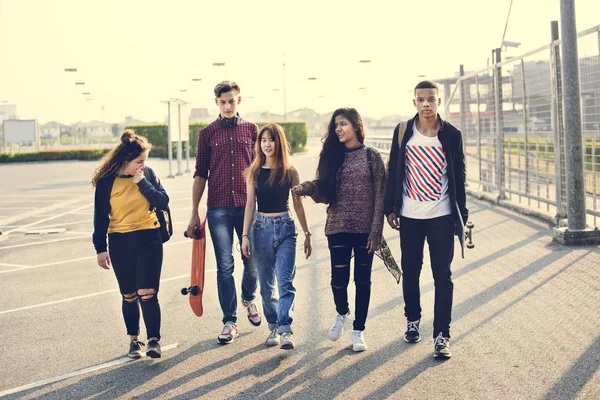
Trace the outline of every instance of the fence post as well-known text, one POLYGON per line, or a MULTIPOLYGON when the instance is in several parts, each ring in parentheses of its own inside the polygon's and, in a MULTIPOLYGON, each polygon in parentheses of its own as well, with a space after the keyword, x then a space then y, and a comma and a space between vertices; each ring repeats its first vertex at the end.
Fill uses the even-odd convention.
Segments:
POLYGON ((555 43, 559 38, 559 28, 558 21, 551 21, 551 88, 551 120, 554 139, 555 185, 557 212, 556 216, 557 224, 560 220, 566 218, 566 199, 563 195, 563 185, 564 185, 562 172, 565 164, 562 148, 564 142, 563 129, 562 98, 562 81, 560 69, 560 53, 559 45, 555 43))
POLYGON ((460 113, 459 128, 462 132, 464 141, 466 141, 467 137, 466 126, 465 127, 466 113, 467 113, 465 97, 464 82, 462 78, 464 75, 464 65, 461 64, 459 67, 459 79, 460 85, 459 89, 460 101, 460 113))
POLYGON ((504 191, 505 184, 504 165, 504 139, 503 112, 502 76, 502 69, 500 65, 501 59, 501 48, 495 48, 495 66, 494 70, 495 84, 495 103, 496 125, 497 134, 496 161, 497 184, 499 193, 497 200, 499 201, 506 198, 504 191))
POLYGON ((585 185, 584 187, 581 113, 581 104, 579 72, 579 62, 577 44, 577 34, 575 24, 575 11, 574 0, 561 0, 561 29, 563 45, 561 49, 563 95, 563 108, 565 135, 566 174, 569 178, 566 183, 567 189, 567 205, 568 225, 569 231, 586 229, 585 185))
POLYGON ((528 134, 528 125, 527 102, 525 68, 525 62, 521 58, 522 87, 523 102, 524 134, 524 148, 525 180, 525 193, 529 195, 529 167, 528 134))
POLYGON ((478 75, 476 75, 475 78, 476 91, 477 107, 477 146, 478 168, 478 179, 481 186, 482 180, 482 164, 481 141, 481 131, 480 108, 480 103, 479 82, 478 75))

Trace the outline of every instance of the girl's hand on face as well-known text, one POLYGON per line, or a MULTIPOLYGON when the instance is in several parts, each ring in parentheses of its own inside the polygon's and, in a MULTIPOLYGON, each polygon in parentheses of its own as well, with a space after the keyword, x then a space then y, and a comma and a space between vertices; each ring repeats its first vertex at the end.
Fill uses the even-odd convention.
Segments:
POLYGON ((138 183, 143 179, 144 179, 143 170, 138 168, 133 176, 133 182, 137 184, 138 183))
POLYGON ((312 246, 311 239, 311 235, 307 235, 305 238, 304 245, 304 249, 305 259, 308 259, 312 253, 312 246))
POLYGON ((102 268, 108 270, 111 265, 111 261, 108 252, 97 253, 97 264, 102 268))
POLYGON ((244 236, 243 238, 242 236, 242 251, 243 255, 247 258, 251 258, 250 246, 250 242, 248 236, 244 236))

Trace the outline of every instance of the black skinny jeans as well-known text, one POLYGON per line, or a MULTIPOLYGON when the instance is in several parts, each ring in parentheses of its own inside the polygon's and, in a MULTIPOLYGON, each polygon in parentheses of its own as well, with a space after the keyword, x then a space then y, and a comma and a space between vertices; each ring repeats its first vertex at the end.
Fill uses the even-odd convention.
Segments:
POLYGON ((354 330, 364 331, 368 312, 371 290, 371 275, 373 259, 374 254, 367 251, 367 244, 368 234, 339 233, 327 236, 331 259, 331 266, 332 276, 331 283, 334 300, 338 314, 344 315, 349 312, 348 296, 347 289, 350 278, 350 264, 352 253, 354 251, 354 279, 356 287, 354 330))
POLYGON ((405 306, 405 315, 408 321, 421 320, 420 290, 419 283, 423 260, 424 241, 426 237, 428 242, 435 289, 434 314, 434 328, 433 333, 434 339, 440 332, 446 337, 450 337, 450 327, 453 296, 453 283, 451 279, 451 264, 454 252, 454 219, 452 215, 429 219, 415 219, 400 217, 401 263, 403 274, 402 282, 405 306))
POLYGON ((128 335, 139 335, 140 302, 148 337, 160 339, 161 312, 158 300, 158 295, 163 256, 163 250, 162 241, 159 229, 152 229, 121 233, 112 233, 108 235, 110 257, 123 299, 122 306, 123 315, 128 335), (136 292, 141 289, 155 289, 155 295, 141 295, 136 292))

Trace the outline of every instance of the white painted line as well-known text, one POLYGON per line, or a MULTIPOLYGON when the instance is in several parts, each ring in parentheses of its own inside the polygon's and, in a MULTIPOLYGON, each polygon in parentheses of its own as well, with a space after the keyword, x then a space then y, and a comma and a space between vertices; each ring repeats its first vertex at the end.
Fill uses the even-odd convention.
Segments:
MULTIPOLYGON (((106 294, 114 293, 118 293, 120 289, 111 289, 109 290, 92 293, 54 301, 27 306, 8 310, 0 311, 0 315, 8 314, 26 310, 34 309, 52 305, 64 303, 88 298, 100 296, 106 294)), ((164 283, 185 278, 190 278, 190 274, 184 274, 164 279, 161 279, 160 283, 164 283)), ((209 270, 205 270, 205 272, 215 272, 217 269, 211 269, 209 270)))
MULTIPOLYGON (((21 229, 29 228, 29 227, 33 226, 38 225, 47 221, 65 216, 76 212, 80 210, 88 207, 93 205, 94 203, 93 202, 61 214, 55 215, 52 216, 21 227, 21 229)), ((65 203, 59 203, 59 206, 62 207, 66 205, 65 203)), ((49 209, 42 210, 44 209, 39 209, 43 212, 49 211, 47 210, 49 209)), ((8 235, 12 232, 10 231, 9 231, 4 234, 8 235)), ((81 199, 73 199, 78 202, 81 199)), ((74 201, 69 202, 73 203, 74 201)), ((55 207, 53 208, 57 208, 59 207, 55 207)), ((24 215, 26 214, 21 214, 24 215)), ((24 218, 19 218, 22 219, 24 218)))
POLYGON ((1 247, 0 246, 0 250, 4 250, 9 249, 26 247, 51 243, 53 243, 65 241, 72 240, 85 237, 90 238, 90 235, 86 235, 84 236, 79 236, 64 238, 46 241, 42 242, 38 242, 28 243, 16 245, 1 247))
MULTIPOLYGON (((86 374, 100 370, 134 361, 134 360, 128 357, 123 357, 116 360, 78 370, 56 377, 43 380, 15 388, 0 392, 0 397, 14 394, 46 385, 54 383, 74 377, 86 374)), ((174 343, 162 347, 162 351, 167 351, 178 347, 179 343, 174 343)))
MULTIPOLYGON (((31 211, 15 215, 11 217, 4 219, 0 222, 3 225, 13 224, 17 221, 36 216, 61 208, 70 206, 76 203, 82 202, 80 201, 87 197, 81 197, 71 198, 68 200, 60 202, 56 202, 50 205, 43 207, 36 208, 31 211)), ((55 217, 63 216, 67 214, 62 214, 55 217)), ((40 223, 44 221, 42 221, 36 223, 40 223)), ((7 234, 11 232, 5 233, 7 234)))
MULTIPOLYGON (((58 265, 81 261, 96 259, 96 255, 90 256, 73 259, 43 264, 32 266, 27 266, 15 265, 18 269, 12 269, 8 270, 0 271, 0 275, 1 274, 12 272, 19 271, 34 269, 50 266, 58 265)), ((185 243, 189 243, 189 239, 177 242, 171 242, 163 245, 163 247, 167 247, 185 243)), ((62 241, 80 238, 83 237, 89 237, 89 235, 84 236, 59 239, 53 241, 41 242, 44 243, 50 243, 58 241, 62 241)), ((17 245, 12 247, 22 247, 26 245, 17 245)), ((26 244, 29 245, 42 244, 40 243, 26 244)), ((2 247, 1 249, 10 248, 8 247, 2 247)))
POLYGON ((27 210, 36 209, 38 208, 32 207, 8 207, 2 206, 2 210, 27 210))
POLYGON ((93 221, 89 219, 83 219, 85 220, 74 221, 57 224, 54 224, 43 227, 40 227, 40 229, 45 228, 50 228, 61 227, 78 224, 83 223, 89 223, 91 226, 93 223, 93 221))
POLYGON ((0 263, 0 266, 16 268, 22 269, 30 267, 29 266, 13 264, 5 263, 0 263))

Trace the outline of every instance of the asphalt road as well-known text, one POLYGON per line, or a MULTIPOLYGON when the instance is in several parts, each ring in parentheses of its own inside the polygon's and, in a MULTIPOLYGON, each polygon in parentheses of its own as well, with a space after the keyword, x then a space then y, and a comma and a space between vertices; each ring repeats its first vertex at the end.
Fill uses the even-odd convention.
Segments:
MULTIPOLYGON (((91 242, 93 191, 88 181, 96 163, 70 162, 0 165, 0 228, 3 232, 0 249, 0 397, 20 399, 209 398, 381 399, 388 398, 452 399, 600 399, 600 250, 596 247, 565 248, 551 243, 551 232, 545 223, 469 198, 476 247, 461 260, 458 247, 453 268, 455 287, 451 347, 454 358, 443 363, 432 359, 433 283, 426 255, 421 284, 423 314, 422 327, 423 341, 413 346, 401 340, 405 327, 401 289, 379 260, 375 261, 372 282, 372 297, 365 336, 369 349, 363 353, 352 353, 350 342, 351 324, 338 343, 327 340, 327 330, 335 315, 330 286, 329 254, 324 231, 325 207, 305 202, 314 239, 314 255, 305 261, 299 244, 297 256, 297 299, 294 317, 296 349, 290 352, 264 345, 268 330, 265 324, 255 329, 245 318, 240 304, 239 339, 224 347, 215 340, 222 327, 217 295, 214 256, 209 238, 205 295, 205 316, 196 318, 179 290, 189 281, 191 243, 181 235, 190 214, 191 175, 167 179, 168 167, 163 159, 148 162, 157 171, 170 195, 176 234, 166 245, 159 299, 163 314, 163 359, 130 361, 125 360, 128 342, 121 314, 121 300, 113 273, 99 269, 91 242)), ((310 152, 292 157, 304 180, 313 178, 318 147, 310 152)), ((388 227, 385 234, 399 262, 399 237, 388 227)), ((236 282, 239 289, 241 264, 237 256, 236 282)), ((350 285, 350 299, 354 299, 354 287, 350 285)))

